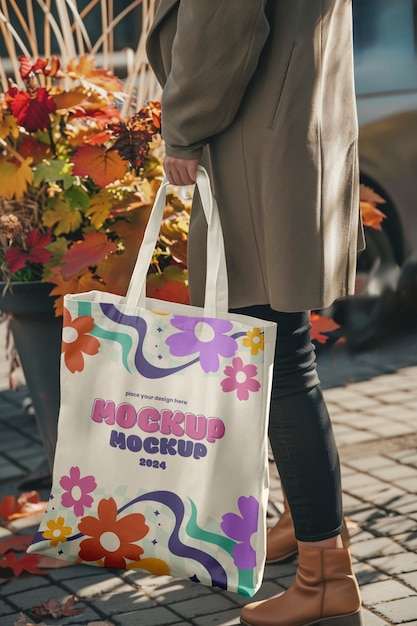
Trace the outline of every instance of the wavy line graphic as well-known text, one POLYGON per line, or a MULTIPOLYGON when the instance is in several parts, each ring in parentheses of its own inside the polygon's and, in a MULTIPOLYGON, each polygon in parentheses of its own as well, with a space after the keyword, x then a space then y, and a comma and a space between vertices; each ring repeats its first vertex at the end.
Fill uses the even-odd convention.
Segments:
POLYGON ((166 505, 175 514, 175 525, 168 542, 168 547, 171 552, 177 556, 194 560, 200 563, 206 569, 210 576, 212 582, 212 586, 217 586, 222 589, 227 590, 227 573, 219 562, 212 556, 199 549, 187 546, 180 541, 179 534, 179 530, 185 514, 185 510, 183 502, 180 497, 171 492, 163 491, 155 491, 141 495, 119 509, 118 513, 120 513, 130 506, 138 502, 151 500, 166 505))
POLYGON ((143 318, 136 316, 124 314, 113 305, 104 303, 99 305, 104 314, 110 319, 118 324, 127 326, 135 329, 138 334, 138 343, 135 356, 135 365, 138 372, 147 378, 153 379, 157 379, 169 376, 177 372, 181 371, 200 361, 198 357, 184 364, 171 368, 162 368, 155 366, 147 361, 143 353, 143 345, 147 330, 147 323, 143 318))

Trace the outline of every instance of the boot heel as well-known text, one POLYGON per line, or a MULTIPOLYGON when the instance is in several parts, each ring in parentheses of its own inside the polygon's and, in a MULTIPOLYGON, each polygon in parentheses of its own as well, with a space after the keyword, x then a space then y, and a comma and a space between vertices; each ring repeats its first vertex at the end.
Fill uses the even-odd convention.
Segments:
POLYGON ((354 613, 337 617, 329 618, 316 623, 322 626, 364 626, 362 611, 361 609, 354 613))

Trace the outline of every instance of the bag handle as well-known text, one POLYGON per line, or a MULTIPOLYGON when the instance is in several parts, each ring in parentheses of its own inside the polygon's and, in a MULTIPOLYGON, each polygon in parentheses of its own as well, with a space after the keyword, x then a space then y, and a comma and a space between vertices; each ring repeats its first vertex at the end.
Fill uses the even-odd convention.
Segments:
MULTIPOLYGON (((204 212, 208 226, 207 235, 207 269, 205 293, 204 312, 204 317, 216 317, 220 313, 228 313, 228 287, 226 263, 223 236, 217 204, 212 192, 209 177, 206 170, 198 165, 196 184, 198 188, 204 212)), ((157 240, 166 203, 166 189, 169 183, 165 176, 156 196, 154 204, 139 251, 127 292, 126 301, 128 305, 145 307, 146 289, 146 278, 157 240)))

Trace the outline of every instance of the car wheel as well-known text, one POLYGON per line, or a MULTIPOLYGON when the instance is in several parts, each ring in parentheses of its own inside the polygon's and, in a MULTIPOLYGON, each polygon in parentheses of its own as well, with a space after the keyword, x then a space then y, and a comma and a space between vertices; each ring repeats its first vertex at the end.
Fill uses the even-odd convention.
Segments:
POLYGON ((365 234, 366 248, 358 254, 356 285, 355 293, 358 295, 370 288, 370 283, 372 277, 383 270, 387 271, 392 268, 397 266, 396 255, 393 246, 389 237, 383 229, 379 230, 369 227, 364 228, 365 234))

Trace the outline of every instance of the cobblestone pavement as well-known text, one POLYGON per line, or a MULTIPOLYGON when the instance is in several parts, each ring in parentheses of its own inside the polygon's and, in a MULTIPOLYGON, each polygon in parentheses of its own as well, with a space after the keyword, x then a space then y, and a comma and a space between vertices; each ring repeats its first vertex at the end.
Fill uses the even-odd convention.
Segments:
MULTIPOLYGON (((409 626, 417 626, 417 419, 417 325, 403 333, 398 333, 378 347, 359 354, 350 354, 342 344, 319 350, 319 370, 333 422, 342 462, 344 504, 351 536, 351 549, 356 573, 361 586, 366 626, 405 623, 409 626)), ((239 609, 247 601, 237 596, 169 577, 155 577, 140 571, 99 570, 88 566, 77 565, 59 569, 48 569, 46 576, 22 575, 0 586, 0 626, 13 626, 22 611, 30 622, 37 622, 30 609, 51 597, 61 602, 74 593, 79 600, 76 606, 84 609, 81 614, 56 620, 44 618, 46 624, 73 625, 102 624, 117 626, 213 626, 233 626, 239 624, 239 609)), ((24 386, 17 392, 7 389, 7 365, 0 346, 0 498, 8 494, 17 496, 22 490, 21 484, 44 458, 34 419, 25 407, 27 400, 24 386)), ((254 598, 261 599, 280 592, 289 586, 295 572, 296 562, 278 566, 266 566, 263 586, 254 598)), ((0 540, 14 533, 33 533, 36 529, 40 518, 31 517, 0 525, 0 540)), ((270 525, 279 513, 282 501, 279 479, 271 466, 270 525)), ((43 500, 48 497, 46 486, 38 490, 43 500)), ((5 331, 0 330, 0 342, 5 331)))

